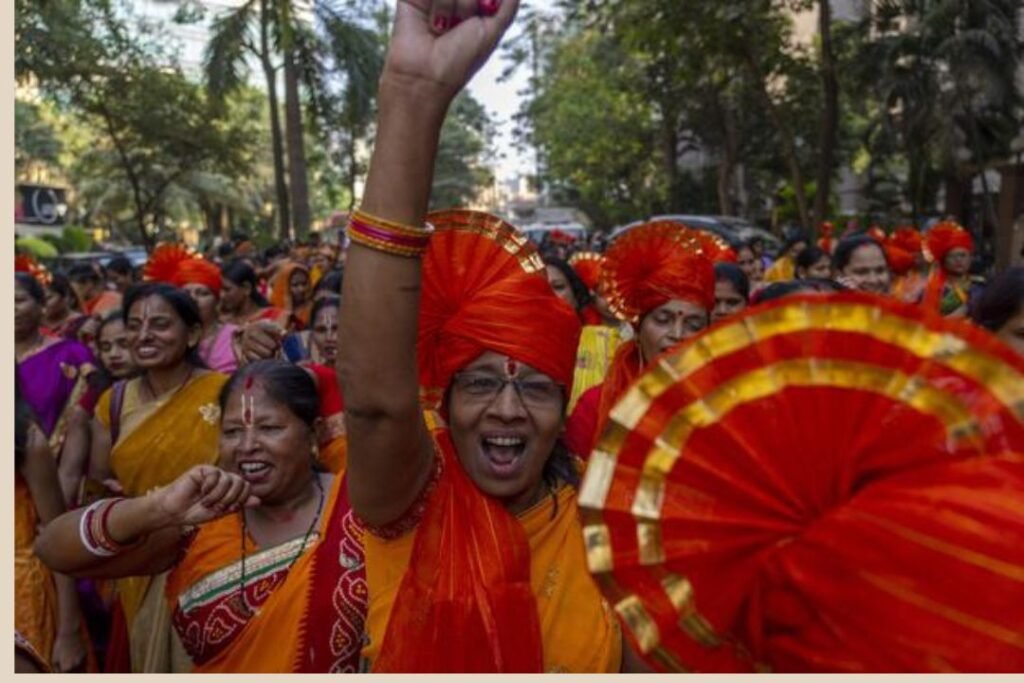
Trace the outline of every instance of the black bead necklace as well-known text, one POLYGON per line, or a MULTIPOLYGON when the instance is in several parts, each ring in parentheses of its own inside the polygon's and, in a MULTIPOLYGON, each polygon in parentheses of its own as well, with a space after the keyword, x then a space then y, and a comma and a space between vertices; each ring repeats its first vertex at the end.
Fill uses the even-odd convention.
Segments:
MULTIPOLYGON (((307 542, 320 520, 326 496, 319 474, 314 470, 313 479, 319 493, 319 502, 316 514, 306 532, 298 549, 284 571, 288 572, 305 550, 307 542)), ((244 506, 240 511, 242 522, 241 545, 241 565, 239 591, 242 606, 247 616, 253 615, 255 611, 249 603, 245 592, 246 584, 246 570, 245 572, 247 525, 244 506)))

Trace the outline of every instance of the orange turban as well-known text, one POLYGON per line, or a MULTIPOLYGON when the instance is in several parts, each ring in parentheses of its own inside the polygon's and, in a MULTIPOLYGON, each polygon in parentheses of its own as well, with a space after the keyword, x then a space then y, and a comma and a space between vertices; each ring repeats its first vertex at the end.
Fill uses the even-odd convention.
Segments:
POLYGON ((214 264, 191 252, 187 247, 177 244, 163 244, 155 248, 148 260, 144 270, 144 280, 162 282, 181 287, 187 284, 202 284, 212 291, 216 296, 220 295, 222 284, 220 269, 214 264))
POLYGON ((926 233, 924 240, 924 254, 929 261, 941 265, 950 251, 957 248, 961 248, 970 251, 974 251, 974 243, 971 234, 958 224, 949 220, 935 225, 926 233))
POLYGON ((673 299, 680 299, 695 303, 710 311, 714 306, 714 261, 729 260, 729 248, 711 235, 668 221, 655 221, 632 229, 617 239, 606 252, 604 267, 601 274, 601 283, 612 310, 622 318, 637 324, 643 315, 673 299))
POLYGON ((918 254, 921 250, 923 240, 920 233, 915 228, 903 226, 896 229, 890 234, 885 243, 885 248, 891 269, 897 275, 903 275, 913 268, 918 254))
POLYGON ((25 254, 16 254, 15 259, 15 272, 22 272, 30 275, 42 286, 46 286, 51 282, 52 277, 45 267, 37 262, 32 256, 25 254))
POLYGON ((597 289, 603 263, 603 256, 595 252, 578 252, 569 259, 569 264, 591 292, 597 289))
POLYGON ((835 229, 833 223, 829 222, 823 222, 819 227, 820 237, 816 245, 828 254, 831 255, 835 247, 836 243, 834 236, 835 229))
POLYGON ((564 386, 571 386, 580 331, 578 315, 553 293, 544 273, 544 265, 532 244, 509 224, 486 213, 461 210, 432 213, 427 219, 436 229, 423 263, 418 346, 420 381, 428 406, 437 407, 453 375, 487 350, 505 354, 540 371, 564 386))
POLYGON ((174 279, 174 285, 181 287, 187 284, 199 284, 205 286, 219 298, 222 285, 222 277, 220 269, 214 264, 204 259, 194 258, 181 263, 174 279))

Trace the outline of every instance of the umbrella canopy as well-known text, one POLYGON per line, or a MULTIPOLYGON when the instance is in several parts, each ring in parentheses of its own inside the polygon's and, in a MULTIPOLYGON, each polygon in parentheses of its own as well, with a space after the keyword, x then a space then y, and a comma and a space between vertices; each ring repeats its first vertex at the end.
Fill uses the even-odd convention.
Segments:
POLYGON ((27 251, 39 258, 56 258, 59 254, 59 250, 51 243, 39 238, 33 237, 24 237, 16 240, 16 249, 27 251))

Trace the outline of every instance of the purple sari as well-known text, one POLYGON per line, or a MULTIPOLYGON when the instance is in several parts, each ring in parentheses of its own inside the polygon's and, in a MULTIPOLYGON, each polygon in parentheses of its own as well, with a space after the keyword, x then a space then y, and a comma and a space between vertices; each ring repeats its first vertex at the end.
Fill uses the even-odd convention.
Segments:
POLYGON ((61 417, 81 398, 87 387, 86 377, 95 369, 96 363, 90 350, 78 341, 65 339, 44 348, 16 365, 21 394, 34 412, 39 424, 53 445, 55 433, 63 430, 66 420, 61 417))

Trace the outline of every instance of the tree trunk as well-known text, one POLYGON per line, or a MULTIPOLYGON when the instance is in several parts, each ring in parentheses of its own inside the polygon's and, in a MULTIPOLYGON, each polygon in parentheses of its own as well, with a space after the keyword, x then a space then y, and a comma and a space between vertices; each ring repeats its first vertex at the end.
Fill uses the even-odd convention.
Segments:
POLYGON ((678 157, 679 142, 678 127, 679 117, 671 101, 663 101, 658 104, 661 114, 661 125, 660 136, 662 164, 667 182, 667 196, 664 203, 664 212, 669 213, 681 213, 686 203, 684 198, 679 196, 679 180, 678 157))
POLYGON ((819 133, 819 154, 814 211, 814 225, 818 225, 827 219, 839 116, 839 92, 832 43, 831 27, 832 17, 830 0, 819 0, 819 28, 821 56, 820 70, 825 102, 819 133))
POLYGON ((287 239, 289 235, 290 204, 285 176, 283 137, 281 126, 276 86, 276 71, 271 60, 269 33, 270 10, 267 0, 262 0, 260 19, 261 23, 260 48, 260 57, 267 84, 272 140, 272 148, 275 184, 275 192, 278 204, 277 209, 279 239, 287 239))
POLYGON ((357 202, 356 191, 356 183, 358 172, 358 164, 356 142, 354 132, 350 136, 346 151, 346 154, 349 168, 348 173, 348 184, 350 193, 348 210, 350 214, 355 208, 357 202))
POLYGON ((735 215, 735 171, 737 163, 737 143, 735 113, 732 107, 727 103, 720 103, 719 110, 723 141, 721 158, 718 169, 717 178, 717 188, 719 211, 722 215, 735 215))
POLYGON ((760 68, 754 55, 748 49, 743 56, 747 67, 755 81, 759 96, 762 100, 773 126, 781 137, 783 155, 789 169, 799 216, 800 224, 805 230, 809 230, 811 226, 811 218, 805 190, 803 174, 800 168, 796 147, 795 136, 783 115, 769 93, 767 80, 760 68))
POLYGON ((291 188, 292 212, 292 225, 297 237, 303 237, 309 233, 311 222, 306 158, 304 144, 303 127, 299 88, 299 73, 291 49, 285 51, 284 71, 285 75, 286 125, 289 180, 291 188))

